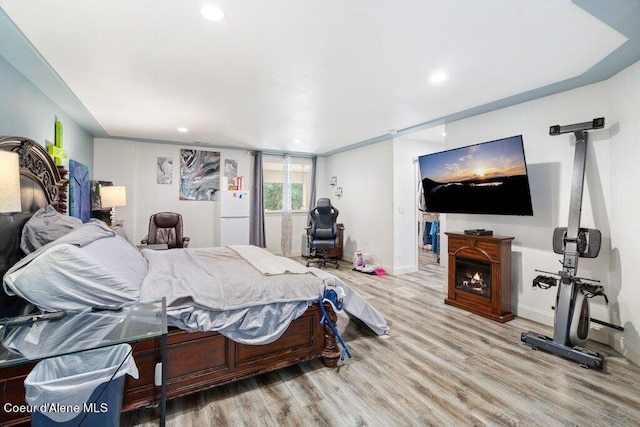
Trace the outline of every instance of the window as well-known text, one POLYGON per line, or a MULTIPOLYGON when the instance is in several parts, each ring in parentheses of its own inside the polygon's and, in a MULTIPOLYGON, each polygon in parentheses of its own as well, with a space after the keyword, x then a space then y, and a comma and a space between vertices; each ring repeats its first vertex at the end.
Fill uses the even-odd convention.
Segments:
MULTIPOLYGON (((282 157, 265 155, 263 158, 263 178, 264 206, 265 212, 282 212, 283 188, 283 178, 284 160, 282 157)), ((305 212, 309 209, 308 205, 311 187, 311 159, 307 158, 291 157, 291 179, 292 183, 291 196, 292 211, 305 212)))

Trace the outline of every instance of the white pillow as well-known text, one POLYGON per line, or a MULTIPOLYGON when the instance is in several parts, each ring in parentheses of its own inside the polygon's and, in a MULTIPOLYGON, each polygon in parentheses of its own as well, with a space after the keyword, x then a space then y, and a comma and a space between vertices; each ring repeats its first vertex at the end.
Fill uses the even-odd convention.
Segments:
POLYGON ((42 310, 76 310, 98 305, 117 305, 138 300, 140 287, 147 272, 147 263, 143 256, 129 243, 102 224, 96 223, 87 223, 68 234, 63 238, 44 247, 30 255, 11 269, 4 277, 5 290, 16 294, 38 306, 42 310))

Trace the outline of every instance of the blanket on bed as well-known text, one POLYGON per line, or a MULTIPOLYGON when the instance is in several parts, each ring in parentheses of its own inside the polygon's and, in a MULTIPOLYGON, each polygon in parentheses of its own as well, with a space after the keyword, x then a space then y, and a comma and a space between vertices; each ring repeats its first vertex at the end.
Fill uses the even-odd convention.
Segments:
POLYGON ((303 274, 312 273, 317 275, 315 271, 289 258, 275 255, 263 248, 251 245, 228 245, 227 247, 231 249, 264 275, 277 275, 289 273, 294 274, 303 274))

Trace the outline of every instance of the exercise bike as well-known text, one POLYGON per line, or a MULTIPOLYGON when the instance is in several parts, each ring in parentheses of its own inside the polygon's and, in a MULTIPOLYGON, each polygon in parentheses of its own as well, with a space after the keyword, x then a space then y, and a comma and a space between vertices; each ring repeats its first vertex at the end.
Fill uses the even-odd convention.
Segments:
POLYGON ((576 277, 579 257, 594 258, 598 256, 601 244, 601 234, 599 230, 580 227, 580 221, 586 159, 588 130, 604 128, 605 118, 596 118, 591 122, 587 122, 564 126, 550 126, 550 135, 554 136, 566 133, 573 132, 576 138, 568 227, 555 228, 553 236, 553 252, 563 255, 561 272, 554 273, 538 270, 543 275, 538 275, 533 281, 533 286, 543 289, 558 287, 555 305, 554 333, 552 338, 532 331, 521 333, 521 340, 536 350, 541 349, 575 361, 585 368, 604 369, 604 356, 583 346, 587 339, 591 321, 620 330, 624 328, 590 317, 589 300, 596 296, 603 296, 608 305, 608 300, 603 287, 598 280, 576 277))

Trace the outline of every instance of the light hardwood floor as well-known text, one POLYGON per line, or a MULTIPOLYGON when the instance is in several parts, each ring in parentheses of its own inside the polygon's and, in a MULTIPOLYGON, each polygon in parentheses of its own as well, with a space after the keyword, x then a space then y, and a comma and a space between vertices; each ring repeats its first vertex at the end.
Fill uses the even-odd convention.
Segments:
MULTIPOLYGON (((605 355, 606 367, 602 372, 581 368, 578 364, 541 351, 535 351, 520 341, 520 332, 531 330, 553 336, 551 328, 519 318, 500 324, 444 304, 445 292, 445 270, 436 264, 431 251, 420 249, 421 267, 418 273, 399 276, 372 276, 353 271, 348 263, 343 263, 340 270, 327 269, 347 282, 383 314, 391 327, 391 335, 378 338, 365 327, 341 314, 339 328, 353 356, 334 369, 327 369, 317 360, 168 402, 168 426, 417 426, 475 426, 479 425, 502 426, 640 426, 640 369, 608 347, 592 342, 586 346, 605 355)), ((159 412, 150 408, 122 415, 122 426, 157 426, 159 412)))

